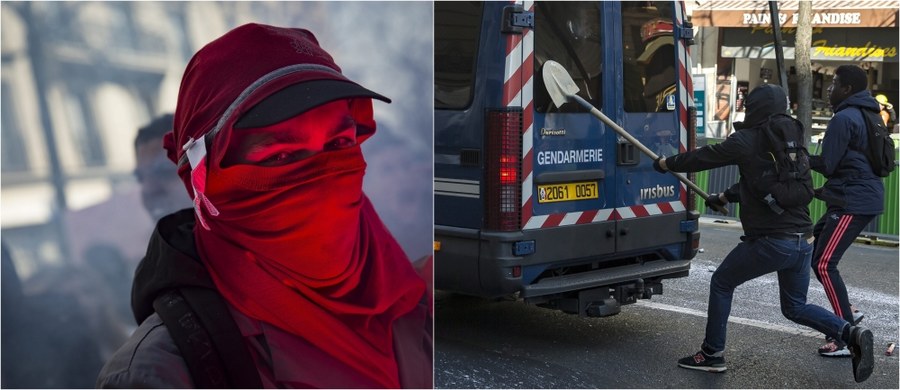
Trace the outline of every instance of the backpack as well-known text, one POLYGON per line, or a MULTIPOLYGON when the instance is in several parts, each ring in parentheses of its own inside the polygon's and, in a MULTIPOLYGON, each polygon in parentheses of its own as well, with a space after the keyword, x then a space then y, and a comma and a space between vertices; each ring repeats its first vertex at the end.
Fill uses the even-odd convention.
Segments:
POLYGON ((865 122, 868 138, 868 143, 866 149, 862 151, 866 156, 875 175, 882 177, 886 177, 894 170, 896 165, 895 158, 895 150, 893 141, 890 137, 890 132, 884 124, 879 112, 874 111, 861 107, 857 107, 861 112, 865 122))
POLYGON ((764 160, 769 161, 770 165, 763 169, 762 175, 755 182, 754 189, 761 199, 765 203, 777 214, 783 213, 785 208, 806 206, 812 201, 814 194, 810 169, 809 154, 803 142, 803 126, 799 121, 785 114, 775 114, 770 116, 766 124, 760 131, 767 149, 762 156, 764 160))
POLYGON ((184 286, 164 292, 154 300, 153 306, 167 328, 187 366, 196 387, 201 388, 262 388, 262 383, 251 355, 236 324, 219 292, 212 289, 184 286))

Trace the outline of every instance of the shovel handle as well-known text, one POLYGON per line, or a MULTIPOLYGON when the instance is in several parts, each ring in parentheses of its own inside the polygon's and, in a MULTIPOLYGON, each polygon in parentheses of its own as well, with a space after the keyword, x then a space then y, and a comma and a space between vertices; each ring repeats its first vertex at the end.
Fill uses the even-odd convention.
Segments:
MULTIPOLYGON (((650 157, 651 159, 656 160, 659 156, 640 142, 591 104, 576 94, 568 96, 573 99, 586 108, 590 109, 591 114, 599 119, 614 130, 618 134, 634 145, 642 152, 650 157)), ((705 199, 709 197, 708 193, 681 174, 673 171, 667 171, 679 180, 705 199)), ((724 215, 728 215, 728 210, 722 206, 716 205, 710 205, 714 210, 724 215)))

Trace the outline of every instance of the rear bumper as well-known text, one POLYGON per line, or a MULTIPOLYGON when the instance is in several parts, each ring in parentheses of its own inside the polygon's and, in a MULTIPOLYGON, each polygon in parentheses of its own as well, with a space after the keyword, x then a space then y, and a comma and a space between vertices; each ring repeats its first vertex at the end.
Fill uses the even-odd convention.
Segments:
POLYGON ((682 230, 682 222, 691 219, 691 214, 676 213, 642 218, 512 232, 492 232, 436 226, 435 239, 441 242, 441 250, 435 254, 435 288, 490 298, 516 293, 527 298, 557 294, 632 282, 643 279, 649 281, 686 276, 694 253, 690 244, 698 239, 699 232, 682 230), (516 256, 513 252, 514 244, 521 241, 534 241, 534 254, 516 256), (548 271, 577 268, 577 272, 549 272, 548 271))
POLYGON ((657 279, 687 276, 690 269, 691 260, 658 260, 639 264, 634 264, 562 276, 544 278, 535 283, 523 286, 520 296, 526 298, 556 294, 593 288, 600 286, 609 286, 641 279, 657 279))

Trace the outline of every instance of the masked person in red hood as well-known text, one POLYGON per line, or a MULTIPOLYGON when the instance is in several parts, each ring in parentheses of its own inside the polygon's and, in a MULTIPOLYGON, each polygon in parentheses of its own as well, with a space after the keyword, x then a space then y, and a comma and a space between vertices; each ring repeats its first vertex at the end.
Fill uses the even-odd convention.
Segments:
POLYGON ((195 205, 161 219, 136 274, 131 303, 140 327, 104 368, 96 384, 100 387, 211 387, 432 388, 432 346, 430 296, 421 280, 361 189, 366 165, 359 145, 375 132, 372 99, 391 101, 347 79, 310 31, 248 23, 207 44, 189 62, 180 87, 174 131, 165 138, 165 146, 195 205))

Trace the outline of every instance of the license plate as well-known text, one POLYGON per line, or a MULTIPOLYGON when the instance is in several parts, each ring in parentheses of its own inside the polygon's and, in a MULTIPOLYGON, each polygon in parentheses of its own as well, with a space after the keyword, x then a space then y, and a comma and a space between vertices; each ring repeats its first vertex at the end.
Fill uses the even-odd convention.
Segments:
POLYGON ((538 203, 547 203, 567 201, 572 201, 590 199, 596 199, 599 197, 598 190, 598 186, 597 182, 579 182, 575 183, 567 183, 547 185, 538 185, 538 203))

